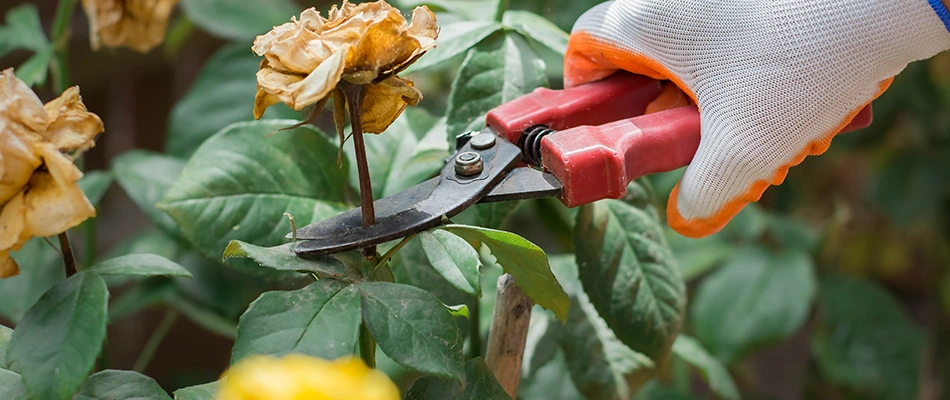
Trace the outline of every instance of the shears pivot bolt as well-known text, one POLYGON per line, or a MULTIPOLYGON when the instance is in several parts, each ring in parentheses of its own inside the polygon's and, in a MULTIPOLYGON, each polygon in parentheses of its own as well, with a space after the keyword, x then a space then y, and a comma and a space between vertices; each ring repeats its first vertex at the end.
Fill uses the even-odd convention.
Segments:
POLYGON ((455 164, 455 170, 457 175, 464 176, 472 176, 480 174, 483 169, 483 162, 479 154, 474 152, 463 152, 456 157, 455 164))
POLYGON ((470 139, 470 144, 473 149, 479 150, 483 150, 488 149, 494 146, 496 142, 496 137, 494 134, 485 132, 475 135, 470 139))

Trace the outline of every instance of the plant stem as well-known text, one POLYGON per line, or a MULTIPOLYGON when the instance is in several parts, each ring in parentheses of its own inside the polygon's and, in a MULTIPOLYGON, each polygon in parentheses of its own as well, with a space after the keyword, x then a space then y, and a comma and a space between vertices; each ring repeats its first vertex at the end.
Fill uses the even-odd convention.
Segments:
POLYGON ((475 298, 473 305, 470 309, 469 322, 470 358, 481 357, 480 317, 480 300, 475 298))
POLYGON ((417 235, 413 234, 404 238, 396 245, 385 253, 378 261, 374 269, 374 272, 384 264, 388 262, 394 255, 412 239, 417 235))
MULTIPOLYGON (((364 96, 363 85, 352 84, 344 81, 338 84, 345 96, 350 116, 359 180, 361 205, 363 227, 372 226, 375 222, 375 215, 371 182, 365 150, 361 117, 361 108, 364 96)), ((369 259, 376 257, 376 246, 371 246, 363 249, 363 256, 369 259)))
POLYGON ((64 231, 58 235, 62 256, 64 261, 66 277, 72 277, 77 271, 76 263, 70 243, 66 232, 64 231))
POLYGON ((376 368, 376 361, 375 357, 376 347, 376 343, 374 339, 365 324, 360 324, 359 341, 360 355, 363 361, 371 368, 376 368))
POLYGON ((162 342, 175 323, 179 315, 178 311, 172 308, 168 308, 163 317, 147 341, 135 362, 133 366, 134 371, 142 373, 148 365, 162 342))
POLYGON ((505 12, 509 7, 511 0, 498 0, 498 4, 494 18, 495 21, 500 22, 502 21, 503 16, 505 12))
POLYGON ((54 47, 54 57, 52 61, 51 70, 53 77, 53 89, 58 93, 63 91, 70 85, 70 80, 68 54, 68 38, 70 31, 70 23, 77 0, 59 0, 50 34, 50 38, 54 47))

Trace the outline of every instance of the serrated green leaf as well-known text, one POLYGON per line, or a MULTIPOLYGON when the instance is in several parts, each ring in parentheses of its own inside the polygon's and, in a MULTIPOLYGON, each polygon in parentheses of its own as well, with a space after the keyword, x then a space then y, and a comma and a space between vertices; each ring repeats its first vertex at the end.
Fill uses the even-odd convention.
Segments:
POLYGON ((40 50, 15 69, 15 75, 27 85, 32 86, 36 84, 44 84, 46 80, 48 68, 51 60, 54 54, 52 46, 48 46, 40 50))
POLYGON ((546 363, 540 369, 530 376, 523 377, 519 386, 518 399, 569 400, 584 399, 584 397, 578 390, 572 380, 562 351, 558 348, 554 353, 550 362, 546 363))
POLYGON ((482 358, 475 358, 468 361, 465 366, 464 385, 455 380, 429 376, 418 379, 406 395, 404 400, 441 400, 445 399, 468 400, 483 400, 487 399, 498 400, 511 399, 493 375, 482 358))
POLYGON ((536 14, 530 12, 517 10, 509 10, 504 13, 502 23, 505 27, 514 29, 527 37, 540 43, 549 49, 563 56, 566 52, 569 35, 554 24, 548 20, 536 14))
POLYGON ((177 390, 173 392, 174 400, 214 400, 218 383, 217 381, 204 384, 183 388, 177 390))
POLYGON ((796 252, 773 253, 763 248, 750 248, 738 251, 726 264, 702 281, 697 290, 691 313, 691 317, 696 335, 711 352, 727 363, 732 363, 756 347, 783 340, 798 331, 807 318, 816 292, 814 270, 810 257, 806 253, 796 252))
POLYGON ((501 202, 483 203, 476 204, 466 209, 461 213, 453 217, 453 221, 460 224, 471 225, 494 229, 500 229, 504 222, 521 202, 519 201, 505 201, 501 202))
POLYGON ((35 238, 30 240, 18 251, 11 254, 20 267, 20 274, 11 278, 0 279, 0 315, 15 323, 19 321, 27 311, 45 292, 65 278, 62 258, 56 249, 40 238, 35 238))
POLYGON ((30 400, 28 390, 20 375, 14 372, 0 368, 0 398, 7 400, 30 400))
POLYGON ((223 259, 227 260, 233 258, 250 258, 263 267, 269 268, 281 271, 292 271, 304 273, 314 273, 321 277, 331 277, 341 279, 350 276, 343 263, 331 256, 324 256, 317 260, 309 260, 298 257, 293 250, 293 242, 273 247, 262 247, 236 240, 230 242, 224 252, 223 259))
POLYGON ((240 1, 224 0, 182 0, 181 8, 191 21, 203 29, 223 39, 253 39, 258 35, 266 33, 273 27, 290 21, 291 16, 298 14, 301 10, 292 0, 244 0, 240 1))
POLYGON ((582 291, 571 295, 571 308, 567 322, 561 330, 560 343, 573 381, 577 387, 587 398, 610 400, 629 399, 637 390, 658 372, 657 365, 647 356, 634 351, 620 342, 582 291))
POLYGON ((720 264, 735 252, 736 247, 721 234, 717 234, 698 239, 689 238, 679 234, 667 227, 665 230, 667 239, 684 279, 688 281, 701 275, 720 264))
POLYGON ((426 256, 433 267, 439 273, 456 288, 472 295, 479 295, 481 291, 479 280, 479 255, 465 240, 451 233, 441 230, 419 232, 418 237, 426 256))
POLYGON ((827 380, 844 388, 856 398, 877 399, 911 399, 919 397, 922 368, 925 363, 925 338, 922 331, 911 320, 895 298, 878 285, 863 279, 832 276, 820 281, 820 309, 817 327, 811 338, 811 350, 821 375, 827 380))
POLYGON ((67 399, 78 389, 91 370, 100 351, 106 334, 108 290, 104 281, 97 273, 80 272, 52 288, 42 296, 17 325, 7 350, 7 363, 11 370, 20 374, 33 397, 45 399, 67 399))
POLYGON ((77 400, 103 400, 112 399, 135 400, 171 400, 171 398, 154 379, 133 371, 113 370, 109 369, 101 371, 90 376, 83 384, 79 391, 72 399, 77 400))
POLYGON ((95 171, 85 172, 83 177, 76 183, 93 205, 98 205, 104 195, 111 185, 113 180, 113 176, 109 171, 95 171))
POLYGON ((459 21, 440 27, 436 48, 429 51, 416 62, 406 69, 406 74, 437 66, 462 54, 491 34, 503 27, 495 21, 459 21))
POLYGON ((543 64, 519 34, 495 32, 469 51, 459 71, 449 96, 446 114, 448 127, 447 136, 450 141, 457 135, 471 129, 480 129, 484 124, 484 115, 494 107, 523 95, 540 86, 545 86, 547 82, 543 64))
POLYGON ((264 293, 251 304, 240 320, 231 359, 232 364, 254 354, 281 356, 291 353, 297 353, 329 359, 333 359, 353 353, 358 339, 358 332, 361 319, 359 295, 355 288, 343 282, 330 279, 323 279, 298 290, 285 292, 277 291, 264 293))
POLYGON ((637 180, 629 184, 625 200, 606 200, 582 206, 577 218, 575 236, 576 257, 584 290, 600 316, 622 342, 636 352, 645 355, 660 366, 665 362, 682 324, 686 298, 684 284, 659 224, 651 191, 645 180, 637 180))
POLYGON ((182 235, 177 226, 170 216, 157 208, 157 204, 162 200, 185 166, 184 160, 156 153, 139 150, 133 150, 121 154, 112 161, 111 168, 118 184, 155 225, 164 232, 174 236, 182 235))
POLYGON ((192 276, 190 272, 180 265, 164 257, 153 254, 130 254, 100 262, 88 268, 87 270, 103 275, 123 275, 185 277, 191 278, 192 276))
POLYGON ((326 136, 312 127, 304 126, 279 132, 267 138, 270 133, 294 125, 296 121, 271 120, 232 124, 204 143, 194 154, 170 189, 161 207, 171 215, 187 239, 208 257, 218 257, 232 239, 265 246, 273 246, 285 243, 284 235, 290 231, 290 224, 282 214, 289 213, 295 217, 298 224, 303 225, 333 216, 342 211, 346 188, 346 165, 337 166, 337 146, 329 141, 326 136))
POLYGON ((363 321, 382 350, 391 358, 402 366, 418 371, 452 379, 460 379, 463 373, 462 338, 454 318, 433 295, 421 289, 408 285, 383 282, 369 282, 356 285, 361 293, 363 321))
MULTIPOLYGON (((235 122, 248 121, 253 119, 253 108, 257 84, 255 74, 259 69, 261 58, 252 53, 249 44, 238 43, 225 46, 213 54, 211 58, 205 63, 194 82, 186 93, 175 105, 169 117, 166 150, 171 156, 187 158, 206 140, 220 130, 235 122)), ((281 104, 269 107, 262 118, 299 118, 300 114, 281 104)), ((285 21, 289 21, 289 16, 300 10, 295 10, 283 16, 285 21)), ((261 2, 257 0, 249 3, 261 2)))
MULTIPOLYGON (((370 179, 373 185, 374 198, 377 199, 392 195, 435 176, 445 164, 449 146, 445 140, 444 125, 420 108, 409 108, 382 134, 365 138, 365 148, 370 171, 370 179)), ((349 160, 350 184, 355 188, 359 187, 358 175, 354 147, 346 144, 344 150, 349 160)))
POLYGON ((41 23, 36 5, 32 4, 23 4, 23 5, 9 9, 5 17, 6 24, 0 27, 0 57, 15 49, 21 48, 31 50, 38 53, 49 47, 49 42, 43 29, 41 23))
POLYGON ((566 321, 570 302, 566 293, 551 270, 547 257, 541 248, 515 234, 508 232, 472 226, 456 225, 445 225, 438 228, 452 233, 468 241, 474 247, 478 244, 483 244, 487 246, 505 272, 513 276, 516 282, 526 295, 539 305, 554 312, 556 318, 562 321, 566 321))
POLYGON ((695 367, 700 371, 714 393, 720 398, 728 400, 737 400, 741 397, 734 381, 727 368, 709 353, 698 341, 691 337, 680 334, 674 343, 673 350, 674 354, 695 367))
POLYGON ((426 257, 421 244, 418 240, 411 240, 399 251, 393 257, 390 262, 393 272, 396 276, 396 282, 405 283, 425 290, 433 294, 444 304, 459 304, 471 301, 471 296, 460 291, 450 283, 430 265, 426 257))

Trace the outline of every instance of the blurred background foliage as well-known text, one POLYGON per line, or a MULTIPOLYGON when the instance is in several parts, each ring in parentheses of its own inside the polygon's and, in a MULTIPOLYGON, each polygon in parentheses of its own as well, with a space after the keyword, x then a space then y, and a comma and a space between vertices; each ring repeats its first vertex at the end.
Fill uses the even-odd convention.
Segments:
MULTIPOLYGON (((843 398, 900 399, 950 398, 950 347, 950 169, 950 54, 944 53, 928 61, 912 63, 874 105, 874 123, 870 128, 837 137, 826 155, 810 158, 791 170, 783 186, 769 188, 760 202, 747 208, 722 232, 698 241, 667 233, 688 286, 690 300, 684 330, 729 367, 745 399, 843 398)), ((103 190, 96 230, 77 228, 80 252, 103 255, 127 253, 130 249, 159 253, 190 267, 196 280, 178 285, 160 277, 126 285, 113 295, 107 351, 115 368, 131 368, 150 334, 162 323, 162 312, 151 304, 168 303, 190 318, 173 326, 145 372, 169 389, 211 381, 228 365, 235 319, 269 283, 254 276, 237 273, 182 244, 173 223, 161 224, 161 211, 141 205, 158 202, 165 192, 149 193, 155 182, 137 188, 133 165, 168 174, 167 189, 200 141, 235 120, 250 119, 258 60, 248 49, 253 38, 309 6, 325 11, 334 1, 267 1, 183 0, 173 15, 164 44, 144 56, 125 49, 92 51, 88 43, 88 22, 81 12, 73 13, 69 55, 73 83, 80 84, 86 106, 103 118, 108 133, 84 159, 86 171, 111 169, 118 184, 106 190, 111 176, 104 173, 95 178, 103 190), (147 153, 125 153, 133 149, 167 153, 144 166, 133 159, 147 153)), ((555 199, 522 203, 502 228, 517 232, 545 248, 550 255, 573 252, 571 236, 574 210, 563 209, 555 199)), ((24 276, 0 283, 0 323, 11 327, 43 290, 43 282, 61 279, 57 255, 33 241, 16 256, 42 267, 24 269, 24 276)), ((640 393, 641 398, 674 399, 712 396, 696 372, 687 369, 684 361, 674 356, 659 378, 640 393)), ((523 382, 522 394, 562 398, 578 398, 560 351, 523 382)), ((599 0, 525 0, 512 2, 511 7, 538 13, 568 32, 579 15, 599 0)), ((435 115, 443 115, 459 59, 452 65, 412 76, 426 97, 420 105, 435 115)), ((412 4, 428 3, 436 10, 477 14, 484 1, 393 1, 406 12, 412 4)), ((661 216, 667 195, 683 171, 652 176, 661 216)), ((551 87, 561 86, 560 55, 534 49, 544 62, 551 87)), ((51 0, 36 1, 43 30, 49 31, 57 2, 51 0)), ((0 59, 0 68, 20 65, 34 55, 27 49, 13 51, 0 59)), ((56 97, 48 81, 34 87, 44 101, 56 97)), ((297 117, 285 107, 267 112, 269 117, 297 117)), ((0 4, 0 15, 23 4, 15 1, 0 4)), ((451 23, 456 14, 439 12, 440 24, 451 23)), ((323 115, 315 123, 331 133, 329 118, 323 115)), ((492 273, 486 273, 485 288, 493 288, 492 273)))

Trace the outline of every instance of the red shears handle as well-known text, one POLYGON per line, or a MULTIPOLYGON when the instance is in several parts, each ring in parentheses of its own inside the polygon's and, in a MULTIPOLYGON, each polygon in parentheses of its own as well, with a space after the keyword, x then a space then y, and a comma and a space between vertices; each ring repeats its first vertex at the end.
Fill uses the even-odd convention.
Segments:
MULTIPOLYGON (((558 131, 543 138, 541 142, 542 166, 565 185, 561 198, 565 205, 571 207, 606 198, 622 198, 631 180, 647 174, 669 171, 688 165, 698 147, 700 139, 700 114, 694 105, 643 115, 647 105, 660 94, 660 82, 643 76, 624 73, 618 73, 606 79, 563 90, 539 89, 496 108, 487 114, 486 124, 515 144, 526 129, 542 124, 558 131)), ((870 104, 862 110, 842 132, 863 128, 870 125, 872 117, 870 104)))

